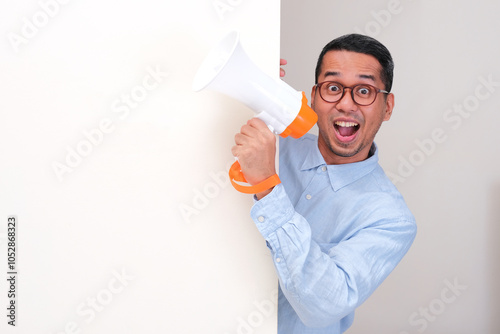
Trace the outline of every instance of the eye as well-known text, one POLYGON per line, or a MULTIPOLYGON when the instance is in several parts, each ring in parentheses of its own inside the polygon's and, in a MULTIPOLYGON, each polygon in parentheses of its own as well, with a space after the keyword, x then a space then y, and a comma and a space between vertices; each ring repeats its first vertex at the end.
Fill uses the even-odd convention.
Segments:
POLYGON ((339 85, 334 83, 331 83, 326 86, 326 88, 328 93, 334 93, 332 94, 338 93, 342 91, 342 89, 339 85))
POLYGON ((369 96, 371 93, 371 91, 370 87, 366 86, 358 86, 356 90, 356 94, 360 96, 369 96))

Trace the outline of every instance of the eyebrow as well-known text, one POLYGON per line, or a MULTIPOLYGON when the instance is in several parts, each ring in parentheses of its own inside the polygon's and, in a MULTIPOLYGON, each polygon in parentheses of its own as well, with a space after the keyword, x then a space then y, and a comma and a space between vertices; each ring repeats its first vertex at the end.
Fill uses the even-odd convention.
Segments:
POLYGON ((326 77, 331 76, 341 76, 339 72, 327 71, 329 72, 326 72, 324 76, 326 77))
MULTIPOLYGON (((361 74, 357 76, 362 79, 368 79, 374 82, 376 82, 375 77, 372 75, 365 74, 361 74)), ((330 71, 326 72, 325 72, 324 76, 326 77, 331 76, 342 76, 340 72, 330 71)))
POLYGON ((358 75, 358 77, 365 79, 368 79, 374 82, 375 82, 375 77, 372 75, 360 74, 362 75, 358 75))

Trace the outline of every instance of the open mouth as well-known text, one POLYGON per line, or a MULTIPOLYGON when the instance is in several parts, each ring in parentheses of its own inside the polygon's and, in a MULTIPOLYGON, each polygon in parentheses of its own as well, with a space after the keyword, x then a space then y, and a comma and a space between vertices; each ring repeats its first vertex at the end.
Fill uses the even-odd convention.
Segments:
POLYGON ((348 141, 354 139, 354 137, 359 129, 359 124, 355 122, 337 121, 334 123, 334 127, 338 136, 340 140, 344 141, 348 141))

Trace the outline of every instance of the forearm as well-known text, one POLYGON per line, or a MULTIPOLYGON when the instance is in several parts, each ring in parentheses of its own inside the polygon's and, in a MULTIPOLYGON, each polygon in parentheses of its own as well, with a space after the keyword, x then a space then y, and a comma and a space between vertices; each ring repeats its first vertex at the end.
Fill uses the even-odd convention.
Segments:
POLYGON ((336 266, 335 262, 326 254, 322 252, 319 246, 311 239, 311 230, 308 222, 296 212, 293 206, 286 197, 286 193, 277 187, 276 192, 272 194, 272 200, 281 203, 270 210, 264 202, 257 203, 252 210, 252 217, 255 221, 258 228, 270 246, 274 262, 280 281, 282 290, 288 300, 304 323, 310 326, 317 327, 327 326, 343 317, 354 309, 357 304, 357 299, 356 287, 350 287, 351 283, 342 269, 336 266))
POLYGON ((405 239, 406 232, 402 230, 396 248, 402 249, 394 249, 394 243, 386 247, 384 240, 388 234, 382 227, 363 230, 359 235, 337 245, 333 244, 327 249, 322 249, 312 238, 310 226, 306 219, 297 213, 286 195, 284 189, 277 186, 275 191, 253 206, 252 215, 258 228, 270 246, 283 292, 303 322, 310 327, 323 327, 337 321, 350 313, 366 299, 395 266, 402 256, 388 256, 389 252, 405 253, 404 247, 408 243, 405 239), (366 252, 370 252, 371 259, 366 259, 366 252), (376 240, 380 241, 380 245, 372 245, 376 240))

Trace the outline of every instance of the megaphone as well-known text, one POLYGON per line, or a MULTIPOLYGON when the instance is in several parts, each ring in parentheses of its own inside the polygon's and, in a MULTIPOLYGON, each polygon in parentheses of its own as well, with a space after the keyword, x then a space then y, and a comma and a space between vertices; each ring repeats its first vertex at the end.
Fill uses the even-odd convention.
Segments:
MULTIPOLYGON (((221 40, 209 53, 203 61, 194 78, 192 89, 197 92, 206 89, 217 91, 236 99, 243 103, 256 113, 256 117, 265 122, 272 132, 283 137, 291 136, 295 138, 299 138, 306 134, 317 121, 317 115, 308 105, 305 93, 297 91, 280 79, 273 79, 265 73, 249 58, 240 44, 239 32, 232 31, 221 40)), ((241 192, 251 194, 266 190, 280 182, 278 177, 263 182, 257 185, 249 186, 242 186, 234 181, 246 182, 238 161, 236 161, 229 170, 229 177, 234 188, 241 192)))

